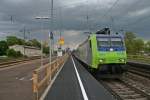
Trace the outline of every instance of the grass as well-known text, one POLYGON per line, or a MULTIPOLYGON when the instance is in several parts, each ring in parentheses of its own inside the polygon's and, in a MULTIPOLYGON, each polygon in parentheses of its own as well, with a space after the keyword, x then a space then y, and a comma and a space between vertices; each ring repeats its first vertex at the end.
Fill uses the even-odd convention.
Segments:
POLYGON ((150 56, 138 55, 128 55, 128 61, 132 61, 144 63, 150 64, 150 56))

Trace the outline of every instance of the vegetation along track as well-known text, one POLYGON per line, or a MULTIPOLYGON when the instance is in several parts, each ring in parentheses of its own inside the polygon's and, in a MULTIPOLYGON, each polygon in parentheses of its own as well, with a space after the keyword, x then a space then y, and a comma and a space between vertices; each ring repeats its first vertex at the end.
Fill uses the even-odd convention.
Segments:
POLYGON ((35 56, 37 57, 33 57, 24 59, 15 60, 6 62, 0 63, 0 68, 11 67, 9 66, 15 65, 26 62, 31 60, 35 60, 41 58, 39 56, 35 56))

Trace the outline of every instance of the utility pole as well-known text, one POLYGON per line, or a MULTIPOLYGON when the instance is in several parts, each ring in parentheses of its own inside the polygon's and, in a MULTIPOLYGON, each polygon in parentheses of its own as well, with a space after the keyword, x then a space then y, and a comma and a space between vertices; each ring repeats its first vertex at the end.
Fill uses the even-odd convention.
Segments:
POLYGON ((89 17, 87 13, 87 19, 86 17, 87 21, 87 25, 88 33, 90 31, 89 26, 89 17))
MULTIPOLYGON (((53 38, 53 0, 51 0, 51 30, 49 32, 49 63, 51 64, 51 59, 52 57, 51 58, 52 54, 51 49, 52 45, 51 41, 53 38)), ((50 65, 50 71, 51 73, 52 69, 50 65)), ((53 77, 50 77, 50 82, 52 78, 53 77)))
MULTIPOLYGON (((60 23, 59 22, 60 29, 60 33, 59 36, 60 34, 59 39, 61 39, 62 35, 62 11, 60 6, 59 11, 59 15, 60 19, 59 17, 60 23)), ((61 49, 62 48, 61 45, 61 43, 59 48, 61 49)))
MULTIPOLYGON (((41 67, 43 67, 43 40, 41 38, 41 67)), ((44 28, 42 21, 41 22, 41 33, 44 33, 43 29, 44 31, 43 27, 44 28)))
POLYGON ((29 34, 28 39, 29 40, 31 40, 31 34, 29 30, 28 32, 28 36, 29 34))
POLYGON ((87 13, 86 17, 87 23, 87 28, 89 33, 90 33, 90 29, 89 20, 89 12, 88 8, 89 10, 88 6, 89 8, 88 4, 88 0, 87 1, 87 10, 86 8, 87 12, 85 13, 87 13))
POLYGON ((49 39, 49 55, 50 53, 49 57, 50 55, 49 61, 50 59, 50 64, 51 62, 51 58, 52 54, 51 50, 52 44, 51 39, 52 39, 50 35, 52 35, 53 35, 53 2, 54 4, 53 0, 51 0, 51 31, 49 36, 50 36, 49 39))
MULTIPOLYGON (((25 37, 26 29, 24 25, 23 31, 24 41, 27 41, 25 40, 26 38, 25 37)), ((25 43, 23 44, 24 50, 24 57, 25 55, 25 43)))
MULTIPOLYGON (((52 20, 52 32, 54 37, 54 0, 50 1, 52 2, 52 6, 51 10, 52 10, 51 12, 52 16, 51 14, 52 20)), ((52 43, 52 55, 54 52, 54 38, 53 36, 52 43)))

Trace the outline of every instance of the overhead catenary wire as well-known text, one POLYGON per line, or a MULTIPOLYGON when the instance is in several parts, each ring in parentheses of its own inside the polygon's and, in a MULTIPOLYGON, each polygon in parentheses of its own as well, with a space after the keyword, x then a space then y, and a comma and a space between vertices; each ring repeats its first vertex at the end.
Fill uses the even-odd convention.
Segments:
MULTIPOLYGON (((111 14, 111 12, 113 8, 117 5, 120 0, 116 0, 113 4, 104 15, 104 17, 107 15, 109 16, 111 21, 112 25, 112 28, 114 28, 114 32, 116 30, 115 25, 114 19, 115 20, 111 14), (109 12, 110 14, 111 15, 108 15, 109 12)), ((111 27, 111 26, 110 25, 110 27, 111 27)))
MULTIPOLYGON (((127 6, 126 14, 130 13, 128 12, 131 11, 135 6, 134 7, 135 3, 137 8, 138 3, 139 5, 141 0, 138 0, 132 4, 128 7, 127 6)), ((116 21, 118 21, 126 17, 121 15, 122 16, 118 17, 116 21)), ((124 24, 123 26, 125 26, 124 24)), ((116 27, 117 27, 117 26, 116 25, 116 27)))
MULTIPOLYGON (((111 12, 114 7, 115 6, 118 4, 119 0, 117 0, 113 3, 113 5, 109 8, 109 10, 105 13, 105 17, 108 13, 111 12)), ((85 1, 82 1, 82 2, 74 2, 69 4, 69 5, 63 5, 63 6, 61 6, 63 8, 64 7, 65 8, 65 7, 68 7, 72 5, 78 5, 79 4, 85 3, 85 1)), ((90 19, 89 13, 87 15, 86 19, 88 20, 90 19)), ((115 18, 113 17, 113 21, 115 21, 116 22, 117 20, 115 20, 115 18)), ((132 9, 132 8, 128 8, 127 13, 130 9, 132 9)), ((132 23, 129 23, 129 26, 131 24, 131 25, 134 25, 132 23)), ((136 2, 140 1, 140 0, 137 0, 136 2)), ((134 4, 138 5, 135 2, 134 4)), ((137 22, 134 22, 134 23, 137 23, 137 22)), ((58 9, 57 7, 56 9, 58 9)), ((127 27, 126 25, 125 26, 127 27)), ((53 21, 54 22, 54 20, 53 21)), ((87 1, 87 0, 86 0, 87 1)), ((99 1, 99 0, 98 1, 99 1)), ((53 17, 54 18, 54 17, 53 17)), ((140 19, 141 20, 141 19, 140 19)), ((142 20, 143 20, 143 19, 142 20)), ((88 21, 87 21, 88 22, 88 21)), ((140 21, 141 22, 141 21, 140 21)))
MULTIPOLYGON (((119 1, 120 3, 120 0, 116 0, 112 5, 107 11, 104 15, 105 16, 109 14, 107 13, 110 13, 114 7, 118 4, 119 1)), ((72 3, 68 5, 61 6, 62 8, 69 7, 73 5, 81 4, 80 5, 83 3, 84 5, 85 1, 82 2, 78 2, 72 3)), ((115 26, 114 25, 114 23, 118 21, 118 17, 116 21, 115 18, 111 15, 109 16, 113 25, 111 26, 113 26, 116 28, 117 27, 115 23, 115 26)), ((125 25, 127 28, 127 25, 134 25, 134 23, 137 23, 143 21, 141 20, 146 20, 144 19, 139 19, 139 20, 134 22, 130 24, 125 25)), ((128 7, 126 11, 127 14, 130 10, 131 12, 131 8, 132 10, 134 6, 130 5, 132 7, 128 7)), ((89 24, 89 13, 87 13, 86 19, 89 24)), ((138 0, 134 3, 132 3, 137 5, 138 4, 140 0, 138 0)), ((124 17, 125 16, 120 16, 120 18, 124 17)), ((56 9, 58 9, 57 7, 56 9)))
MULTIPOLYGON (((145 18, 141 17, 135 21, 130 23, 128 23, 124 25, 121 26, 121 29, 125 29, 128 30, 126 29, 132 26, 133 27, 137 26, 135 24, 139 23, 145 20, 148 20, 150 18, 149 14, 148 16, 145 17, 144 15, 145 18)), ((128 8, 127 13, 130 11, 131 11, 131 8, 132 10, 134 6, 132 6, 133 5, 137 4, 136 5, 136 8, 138 4, 139 5, 140 4, 140 0, 137 0, 137 1, 133 3, 131 6, 131 7, 128 8)))
POLYGON ((110 15, 110 17, 112 24, 112 29, 115 31, 117 31, 114 18, 110 15))
MULTIPOLYGON (((108 10, 102 15, 102 18, 106 17, 106 15, 108 15, 108 13, 110 13, 114 7, 118 4, 119 1, 121 0, 115 0, 115 2, 110 6, 110 8, 108 8, 108 10)), ((96 22, 94 26, 100 26, 96 22)), ((111 22, 114 23, 112 22, 112 18, 113 18, 111 15, 109 17, 111 19, 111 22)), ((108 26, 106 25, 105 27, 108 26)), ((98 2, 98 1, 97 1, 98 2)), ((114 20, 114 19, 113 19, 114 20)), ((110 23, 109 23, 110 24, 110 23)), ((113 24, 112 24, 113 25, 113 24)))
MULTIPOLYGON (((106 14, 107 16, 109 12, 111 12, 114 7, 118 4, 119 0, 116 0, 113 4, 108 10, 102 17, 106 17, 106 14)), ((137 6, 140 2, 140 0, 137 0, 136 2, 131 5, 130 6, 132 7, 128 7, 127 12, 127 14, 130 10, 131 12, 131 9, 135 6, 132 6, 136 4, 137 6)), ((116 27, 117 27, 115 23, 115 26, 114 25, 115 21, 117 21, 118 19, 117 17, 117 20, 115 20, 113 16, 110 14, 109 18, 111 19, 112 25, 112 26, 116 27)), ((123 16, 119 17, 121 18, 125 17, 123 16)), ((97 27, 97 24, 96 25, 97 27)), ((106 24, 106 26, 107 26, 107 25, 106 24)), ((115 29, 116 29, 117 28, 115 28, 115 29)))
MULTIPOLYGON (((130 5, 130 7, 127 7, 126 12, 127 15, 129 12, 130 11, 135 7, 137 7, 138 5, 138 3, 139 5, 141 0, 137 0, 137 1, 130 5), (136 6, 135 5, 136 3, 136 6)), ((119 17, 122 18, 126 16, 124 16, 119 17)))
POLYGON ((102 18, 106 16, 107 14, 108 16, 108 13, 112 11, 113 8, 117 5, 120 0, 116 0, 108 10, 107 12, 106 10, 106 14, 105 12, 102 18))
MULTIPOLYGON (((116 0, 108 10, 104 15, 105 16, 110 12, 111 12, 113 8, 117 5, 120 0, 116 0)), ((66 5, 60 7, 62 8, 69 7, 69 6, 78 4, 85 3, 85 1, 83 2, 79 2, 71 3, 70 5, 66 5)), ((110 15, 109 17, 110 17, 112 24, 113 26, 115 22, 117 22, 117 20, 115 20, 115 18, 114 17, 110 15)), ((89 13, 90 12, 88 12, 86 17, 87 23, 89 23, 89 18, 90 20, 89 13)), ((128 13, 133 7, 128 7, 127 12, 128 13)), ((136 3, 139 2, 141 0, 137 0, 136 3)), ((114 27, 116 27, 115 25, 114 27)), ((138 4, 136 4, 136 5, 137 5, 138 4)), ((58 9, 58 8, 57 7, 57 9, 58 9)), ((89 24, 87 24, 87 25, 88 25, 89 24)))
MULTIPOLYGON (((58 10, 57 11, 60 12, 60 7, 62 9, 66 8, 77 5, 77 6, 84 4, 86 5, 86 1, 88 0, 83 1, 81 2, 82 1, 76 2, 75 2, 68 4, 60 6, 57 6, 53 7, 53 21, 53 25, 56 24, 54 22, 58 22, 56 20, 56 17, 57 19, 56 14, 54 14, 56 11, 54 10, 58 10), (78 4, 79 4, 80 5, 78 5, 78 4), (56 7, 57 7, 58 8, 56 8, 56 7)), ((72 11, 72 13, 73 13, 73 12, 72 11)), ((54 28, 55 27, 53 27, 53 28, 54 28)))
MULTIPOLYGON (((123 29, 125 27, 130 26, 147 19, 143 19, 141 18, 132 23, 129 23, 129 24, 123 25, 121 29, 123 29)), ((138 0, 131 5, 130 5, 131 7, 128 7, 128 9, 126 10, 126 12, 128 14, 129 11, 131 11, 133 9, 133 7, 135 7, 135 6, 132 6, 136 4, 137 5, 140 4, 140 0, 138 0)), ((116 0, 116 2, 115 1, 111 8, 111 6, 107 13, 106 12, 104 16, 106 16, 108 12, 109 13, 112 9, 117 4, 117 2, 119 2, 119 0, 116 0)), ((118 27, 115 25, 114 18, 110 15, 110 18, 114 27, 118 27), (115 26, 114 25, 115 25, 115 26)), ((124 16, 122 16, 120 18, 123 18, 124 16)), ((149 19, 149 16, 148 16, 149 19)), ((119 19, 117 18, 117 19, 119 19)), ((116 29, 116 28, 115 28, 116 29)))
POLYGON ((78 5, 86 4, 86 1, 88 0, 83 1, 81 2, 82 1, 76 2, 75 2, 68 4, 60 6, 56 6, 58 7, 53 9, 54 10, 59 10, 59 8, 66 8, 77 5, 80 4, 78 5))

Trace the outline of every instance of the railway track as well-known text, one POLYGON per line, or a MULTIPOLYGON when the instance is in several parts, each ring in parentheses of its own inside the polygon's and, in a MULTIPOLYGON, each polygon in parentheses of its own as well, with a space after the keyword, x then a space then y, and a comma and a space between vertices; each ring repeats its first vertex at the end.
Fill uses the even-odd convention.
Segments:
POLYGON ((150 79, 150 70, 141 69, 137 68, 130 68, 128 72, 136 74, 140 76, 142 76, 150 79))
POLYGON ((20 64, 31 60, 35 60, 40 58, 39 55, 38 57, 34 57, 23 59, 15 60, 6 62, 0 63, 0 68, 3 68, 8 67, 14 65, 20 64))
POLYGON ((128 72, 136 74, 150 79, 150 65, 149 65, 145 64, 147 65, 141 64, 136 63, 137 64, 133 65, 134 63, 132 64, 130 65, 129 63, 128 68, 128 72))
POLYGON ((107 80, 109 79, 105 80, 107 79, 103 80, 100 80, 100 83, 104 85, 104 87, 110 91, 114 96, 117 100, 150 100, 150 71, 150 67, 145 66, 144 65, 140 66, 141 65, 135 66, 131 65, 128 71, 128 72, 123 75, 124 76, 119 79, 114 80, 116 79, 107 80), (142 66, 143 66, 144 66, 143 68, 142 66))
POLYGON ((135 71, 133 72, 137 71, 143 73, 150 74, 150 64, 139 63, 133 62, 128 62, 127 65, 129 69, 129 71, 133 71, 131 72, 135 71))
POLYGON ((150 81, 148 78, 132 73, 128 72, 125 76, 124 74, 123 80, 126 81, 131 85, 146 93, 150 96, 150 83, 149 85, 150 81))
POLYGON ((141 90, 136 86, 130 82, 126 80, 119 79, 117 80, 103 80, 99 81, 104 85, 104 87, 110 91, 114 96, 117 100, 150 100, 150 95, 146 92, 144 92, 141 90))

